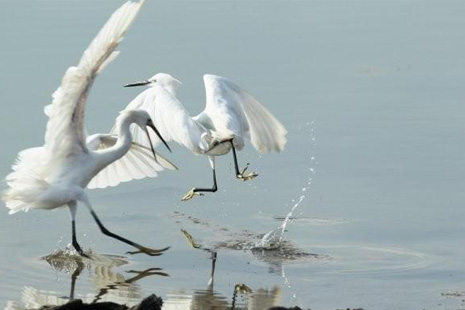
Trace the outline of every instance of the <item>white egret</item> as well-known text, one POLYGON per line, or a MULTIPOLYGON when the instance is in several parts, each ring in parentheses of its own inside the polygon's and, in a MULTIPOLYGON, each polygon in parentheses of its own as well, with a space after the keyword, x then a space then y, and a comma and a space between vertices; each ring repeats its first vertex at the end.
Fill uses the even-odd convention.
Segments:
MULTIPOLYGON (((49 118, 46 129, 44 146, 27 149, 19 153, 17 160, 13 167, 13 172, 6 177, 8 187, 2 198, 11 213, 33 209, 42 209, 49 210, 68 206, 71 213, 72 229, 72 245, 81 255, 86 256, 77 241, 75 223, 75 218, 78 202, 83 203, 88 209, 102 232, 106 235, 126 243, 138 249, 137 253, 142 252, 151 255, 160 255, 165 249, 153 249, 142 246, 109 231, 98 218, 84 190, 90 181, 103 169, 126 154, 130 150, 132 143, 130 126, 133 122, 148 135, 147 127, 151 128, 159 138, 168 147, 153 124, 148 113, 142 110, 126 111, 121 112, 116 121, 117 139, 107 135, 97 135, 89 137, 86 142, 86 132, 84 126, 85 107, 89 91, 96 77, 119 53, 115 50, 135 18, 143 2, 128 1, 112 14, 110 18, 84 52, 78 65, 68 68, 59 87, 53 95, 52 104, 46 107, 45 111, 49 118)), ((138 176, 131 173, 130 168, 121 176, 121 180, 113 180, 110 185, 138 176)), ((136 146, 131 155, 146 152, 143 148, 136 146)), ((139 154, 139 162, 148 162, 139 154)), ((152 147, 153 157, 156 155, 152 147)))
MULTIPOLYGON (((174 141, 182 145, 194 153, 207 155, 213 172, 213 186, 209 188, 193 188, 182 198, 183 202, 203 192, 217 192, 217 183, 215 169, 215 156, 226 155, 232 148, 236 177, 244 181, 255 178, 258 174, 254 173, 246 173, 247 166, 241 171, 238 164, 236 150, 242 150, 246 140, 250 140, 251 144, 261 153, 267 153, 273 151, 281 152, 285 146, 287 130, 261 103, 240 87, 231 81, 223 77, 208 74, 203 76, 206 93, 206 108, 195 117, 191 117, 176 96, 176 92, 181 82, 167 74, 159 73, 147 80, 125 85, 125 87, 141 86, 146 85, 150 87, 130 102, 126 109, 140 108, 148 111, 163 137, 168 141, 174 141)), ((147 137, 137 128, 132 128, 134 140, 143 145, 148 145, 147 137)), ((151 137, 154 143, 159 143, 155 137, 151 137)))

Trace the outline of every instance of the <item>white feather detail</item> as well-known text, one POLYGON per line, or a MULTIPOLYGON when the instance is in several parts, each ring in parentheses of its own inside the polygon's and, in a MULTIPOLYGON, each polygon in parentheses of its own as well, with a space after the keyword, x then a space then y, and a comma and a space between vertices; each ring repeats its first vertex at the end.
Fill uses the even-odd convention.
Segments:
MULTIPOLYGON (((233 135, 237 138, 245 137, 250 139, 253 146, 261 153, 267 153, 273 151, 282 151, 287 141, 286 137, 287 131, 283 125, 257 100, 247 92, 231 81, 223 77, 207 74, 205 74, 204 79, 206 94, 206 109, 197 117, 202 118, 208 118, 212 123, 217 135, 221 137, 227 137, 233 135)), ((239 150, 243 147, 240 140, 235 142, 239 150)))
POLYGON ((45 143, 43 147, 24 150, 18 154, 18 158, 12 168, 13 172, 7 176, 7 183, 8 187, 1 198, 12 213, 22 210, 26 211, 32 208, 49 209, 60 207, 82 195, 82 187, 75 185, 66 187, 56 180, 65 173, 65 169, 72 165, 75 158, 88 153, 86 142, 86 132, 84 126, 85 107, 88 94, 96 77, 103 67, 116 57, 115 50, 124 35, 135 18, 144 0, 138 2, 128 1, 115 11, 88 47, 84 52, 77 66, 68 68, 62 79, 61 84, 52 96, 52 104, 45 107, 44 111, 49 118, 45 135, 45 143))
MULTIPOLYGON (((161 155, 156 153, 157 162, 154 158, 151 150, 144 146, 134 142, 128 152, 118 160, 112 163, 103 169, 91 180, 87 186, 89 189, 110 187, 115 186, 123 182, 150 177, 152 178, 157 176, 157 172, 161 171, 165 169, 174 170, 178 169, 175 165, 161 155)), ((113 146, 117 140, 117 136, 107 135, 93 135, 88 138, 87 144, 91 150, 102 150, 113 146)))

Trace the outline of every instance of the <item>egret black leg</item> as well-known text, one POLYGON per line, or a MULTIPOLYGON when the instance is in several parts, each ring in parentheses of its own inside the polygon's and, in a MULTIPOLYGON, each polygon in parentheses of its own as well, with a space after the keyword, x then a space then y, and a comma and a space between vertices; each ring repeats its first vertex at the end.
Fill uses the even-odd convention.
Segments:
POLYGON ((235 148, 232 138, 229 142, 231 143, 233 158, 235 167, 236 177, 241 180, 245 181, 250 180, 258 176, 258 174, 254 172, 248 173, 247 174, 245 173, 248 168, 249 164, 248 162, 246 166, 242 171, 243 172, 240 171, 235 148))
POLYGON ((75 201, 71 201, 68 205, 70 209, 71 216, 72 230, 72 245, 81 256, 88 258, 91 258, 87 255, 86 255, 82 249, 77 241, 76 232, 76 228, 75 217, 76 219, 77 202, 75 201))
POLYGON ((213 171, 213 184, 212 188, 194 188, 193 191, 196 192, 216 192, 218 188, 217 187, 216 172, 214 168, 213 171))
POLYGON ((72 244, 73 246, 80 255, 87 258, 91 258, 86 254, 84 252, 77 241, 76 234, 76 229, 75 220, 72 220, 72 244))
POLYGON ((158 256, 162 254, 162 252, 163 252, 169 249, 169 247, 168 247, 161 249, 153 249, 145 247, 132 241, 122 237, 108 230, 102 223, 96 214, 91 208, 90 210, 91 214, 94 219, 99 227, 102 233, 110 237, 111 237, 128 244, 138 249, 140 251, 128 252, 126 253, 133 254, 144 253, 150 256, 158 256))
MULTIPOLYGON (((232 140, 231 139, 230 143, 232 147, 232 151, 234 163, 235 166, 236 176, 239 178, 240 173, 239 168, 236 152, 234 145, 232 140)), ((246 168, 248 166, 247 164, 246 168)))
POLYGON ((212 168, 213 178, 213 186, 210 188, 196 188, 198 187, 193 188, 180 200, 185 201, 192 199, 195 195, 203 196, 202 192, 215 192, 218 190, 216 177, 216 173, 214 159, 213 157, 209 157, 210 163, 212 168))

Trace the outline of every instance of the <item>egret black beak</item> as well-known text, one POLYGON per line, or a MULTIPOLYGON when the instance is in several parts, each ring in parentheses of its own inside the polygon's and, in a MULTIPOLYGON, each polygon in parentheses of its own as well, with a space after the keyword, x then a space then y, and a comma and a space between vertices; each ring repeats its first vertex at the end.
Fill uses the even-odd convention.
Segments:
POLYGON ((149 142, 152 153, 154 157, 155 162, 158 163, 158 162, 155 150, 154 149, 153 144, 151 140, 150 135, 148 131, 149 130, 146 130, 147 138, 149 142))
POLYGON ((137 82, 124 85, 124 87, 129 87, 142 86, 150 84, 151 82, 147 80, 143 81, 139 81, 137 82))
MULTIPOLYGON (((158 137, 163 143, 170 152, 171 152, 171 150, 170 148, 159 132, 156 128, 151 121, 147 123, 147 127, 151 128, 155 133, 158 137)), ((148 131, 146 131, 147 137, 153 154, 156 162, 158 162, 156 157, 156 153, 154 149, 153 144, 150 138, 148 131)))

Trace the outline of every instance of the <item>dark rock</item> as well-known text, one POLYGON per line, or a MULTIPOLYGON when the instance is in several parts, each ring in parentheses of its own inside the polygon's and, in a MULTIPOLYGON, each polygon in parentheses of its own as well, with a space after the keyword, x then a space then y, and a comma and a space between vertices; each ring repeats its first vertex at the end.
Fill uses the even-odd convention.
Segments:
POLYGON ((87 304, 83 303, 81 299, 77 299, 69 302, 63 305, 59 306, 44 306, 39 309, 42 310, 124 310, 129 309, 124 305, 120 305, 115 303, 109 302, 96 303, 92 304, 87 304))
MULTIPOLYGON (((77 299, 69 302, 63 305, 59 306, 43 306, 38 310, 126 310, 129 308, 125 305, 121 305, 116 303, 110 302, 100 302, 88 304, 83 303, 81 299, 77 299)), ((129 309, 130 310, 161 310, 163 303, 162 299, 153 294, 146 298, 139 304, 129 309)))
POLYGON ((154 294, 152 294, 143 300, 140 304, 133 307, 129 310, 161 310, 161 308, 163 304, 163 300, 159 297, 154 294))

